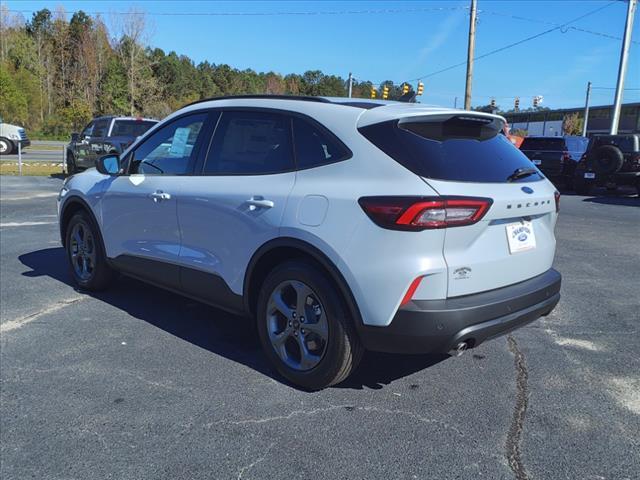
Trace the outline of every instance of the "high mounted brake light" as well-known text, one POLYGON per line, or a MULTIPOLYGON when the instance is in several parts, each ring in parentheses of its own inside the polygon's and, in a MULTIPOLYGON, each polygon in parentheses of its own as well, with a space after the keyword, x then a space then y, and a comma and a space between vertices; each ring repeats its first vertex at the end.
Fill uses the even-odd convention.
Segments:
POLYGON ((464 197, 363 197, 358 200, 360 205, 372 221, 383 228, 395 230, 416 231, 471 225, 482 219, 489 209, 493 201, 488 198, 464 197))

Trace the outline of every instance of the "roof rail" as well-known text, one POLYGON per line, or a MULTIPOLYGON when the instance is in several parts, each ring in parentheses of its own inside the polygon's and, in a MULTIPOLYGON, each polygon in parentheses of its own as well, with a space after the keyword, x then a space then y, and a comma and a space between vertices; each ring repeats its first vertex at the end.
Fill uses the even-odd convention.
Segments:
POLYGON ((325 103, 332 103, 331 101, 325 98, 321 97, 308 96, 286 95, 256 94, 248 94, 244 95, 236 95, 213 97, 198 100, 185 105, 182 108, 205 102, 218 100, 237 99, 271 99, 290 100, 305 101, 325 103))

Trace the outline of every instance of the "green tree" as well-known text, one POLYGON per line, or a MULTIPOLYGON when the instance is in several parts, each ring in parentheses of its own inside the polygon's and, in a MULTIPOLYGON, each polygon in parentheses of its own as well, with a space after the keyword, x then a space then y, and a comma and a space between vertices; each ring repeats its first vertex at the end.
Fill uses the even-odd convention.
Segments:
POLYGON ((97 100, 96 111, 97 114, 127 114, 129 105, 128 100, 127 76, 123 65, 119 62, 118 58, 114 56, 109 59, 106 65, 104 73, 101 78, 99 88, 100 94, 97 100))
POLYGON ((584 124, 584 120, 577 112, 569 115, 565 115, 562 126, 563 131, 565 135, 582 135, 583 128, 584 124))
POLYGON ((0 64, 0 91, 2 94, 2 100, 0 103, 0 116, 7 122, 13 122, 21 124, 25 124, 28 117, 28 102, 25 94, 19 90, 9 72, 9 70, 5 64, 0 64))

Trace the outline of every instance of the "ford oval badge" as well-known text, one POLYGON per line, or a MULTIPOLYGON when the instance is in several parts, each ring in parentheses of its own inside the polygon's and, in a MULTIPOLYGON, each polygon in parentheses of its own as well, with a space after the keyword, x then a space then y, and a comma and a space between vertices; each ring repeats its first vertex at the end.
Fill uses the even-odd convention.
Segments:
POLYGON ((529 187, 525 186, 520 189, 525 193, 530 194, 531 194, 535 191, 529 187))

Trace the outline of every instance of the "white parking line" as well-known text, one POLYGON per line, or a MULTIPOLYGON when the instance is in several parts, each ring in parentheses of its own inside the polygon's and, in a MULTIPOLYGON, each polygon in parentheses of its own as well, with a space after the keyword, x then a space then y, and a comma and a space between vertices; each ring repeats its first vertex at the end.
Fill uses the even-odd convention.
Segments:
POLYGON ((14 222, 0 223, 0 228, 9 227, 22 227, 27 226, 48 225, 55 224, 58 222, 46 221, 36 221, 34 222, 14 222))
POLYGON ((33 199, 40 198, 47 198, 54 197, 58 196, 58 192, 49 192, 45 193, 39 193, 27 196, 23 196, 3 197, 0 199, 3 201, 20 201, 33 199))
POLYGON ((32 314, 13 320, 0 324, 0 333, 5 333, 19 328, 33 321, 46 314, 52 313, 64 307, 82 300, 87 297, 75 297, 67 300, 60 301, 44 309, 32 314))

